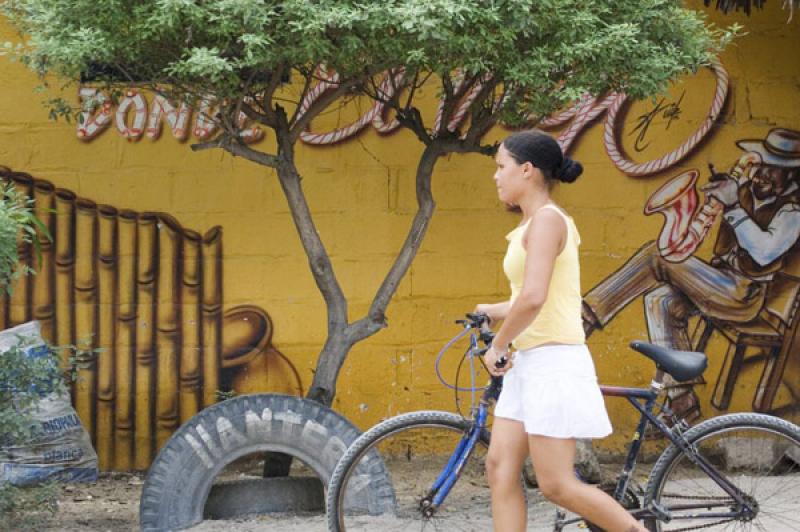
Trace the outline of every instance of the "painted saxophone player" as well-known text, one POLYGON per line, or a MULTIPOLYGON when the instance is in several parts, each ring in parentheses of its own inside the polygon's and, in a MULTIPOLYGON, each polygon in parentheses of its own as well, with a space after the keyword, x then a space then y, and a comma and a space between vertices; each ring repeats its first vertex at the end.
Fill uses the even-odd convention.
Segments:
MULTIPOLYGON (((776 127, 763 139, 738 141, 736 145, 745 152, 728 173, 713 173, 710 183, 702 187, 707 201, 698 209, 694 185, 699 172, 691 170, 673 179, 652 195, 645 209, 646 215, 657 211, 665 215, 666 221, 659 240, 646 243, 622 266, 585 294, 583 319, 587 334, 606 325, 625 307, 640 296, 644 296, 646 322, 651 342, 675 349, 693 350, 688 330, 689 317, 699 314, 709 322, 762 331, 764 337, 780 335, 782 358, 780 372, 788 361, 797 365, 800 352, 797 331, 800 282, 800 132, 776 127), (712 258, 707 262, 693 255, 719 214, 721 220, 712 258)), ((672 386, 668 390, 671 406, 689 421, 700 415, 698 400, 691 386, 672 386)))

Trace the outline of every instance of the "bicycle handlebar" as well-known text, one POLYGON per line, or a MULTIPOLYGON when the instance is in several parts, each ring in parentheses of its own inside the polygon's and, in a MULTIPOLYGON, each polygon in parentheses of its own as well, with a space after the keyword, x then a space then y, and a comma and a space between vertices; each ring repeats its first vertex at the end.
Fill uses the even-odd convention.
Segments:
MULTIPOLYGON (((474 356, 482 356, 488 351, 495 334, 489 329, 490 317, 484 313, 467 313, 465 319, 455 320, 456 323, 463 326, 463 330, 444 345, 436 357, 435 370, 437 377, 444 386, 459 392, 470 392, 483 391, 482 402, 488 400, 497 400, 502 384, 502 376, 491 376, 489 386, 477 388, 474 383, 475 373, 472 361, 474 356), (470 365, 473 384, 467 388, 458 386, 458 374, 454 385, 447 382, 441 374, 440 365, 444 355, 454 343, 467 335, 471 335, 470 346, 466 351, 463 360, 470 360, 470 365), (480 348, 476 341, 482 342, 486 347, 480 348), (478 329, 477 334, 470 331, 478 329)), ((506 357, 501 357, 496 363, 496 367, 503 367, 507 362, 506 357)))
MULTIPOLYGON (((480 329, 480 340, 485 343, 487 347, 478 351, 478 355, 483 356, 491 345, 494 335, 489 326, 491 319, 487 314, 480 312, 466 314, 466 320, 456 320, 456 322, 470 328, 476 328, 480 329)), ((508 356, 502 355, 495 363, 495 368, 502 368, 508 363, 508 356)))

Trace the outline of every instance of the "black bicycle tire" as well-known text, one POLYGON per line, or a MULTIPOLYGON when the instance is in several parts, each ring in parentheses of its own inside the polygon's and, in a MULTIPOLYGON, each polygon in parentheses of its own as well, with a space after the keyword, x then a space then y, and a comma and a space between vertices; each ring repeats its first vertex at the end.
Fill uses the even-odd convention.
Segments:
MULTIPOLYGON (((800 447, 800 427, 778 417, 756 413, 734 413, 711 418, 689 429, 684 436, 689 443, 693 444, 699 440, 707 438, 717 432, 721 433, 738 429, 764 430, 774 433, 778 433, 793 439, 800 447)), ((662 453, 652 468, 645 491, 644 507, 650 507, 654 499, 659 496, 665 480, 665 476, 672 470, 674 462, 685 455, 675 444, 670 444, 662 453)), ((654 532, 659 532, 661 528, 661 521, 656 521, 653 527, 654 532)))
MULTIPOLYGON (((399 415, 382 421, 358 437, 342 456, 333 471, 329 485, 326 500, 326 508, 329 532, 344 532, 345 528, 341 518, 344 499, 343 489, 352 472, 351 470, 362 457, 374 445, 389 435, 404 429, 426 426, 444 426, 458 430, 465 431, 469 430, 471 422, 458 415, 442 411, 419 411, 399 415)), ((490 435, 488 431, 484 429, 480 435, 481 442, 488 446, 490 435)), ((385 495, 386 490, 376 490, 385 495)))

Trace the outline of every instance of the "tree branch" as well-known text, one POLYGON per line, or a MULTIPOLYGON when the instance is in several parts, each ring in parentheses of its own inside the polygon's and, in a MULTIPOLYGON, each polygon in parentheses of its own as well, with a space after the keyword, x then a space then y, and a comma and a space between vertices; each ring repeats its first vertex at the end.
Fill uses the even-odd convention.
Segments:
POLYGON ((263 102, 261 106, 270 123, 274 124, 276 120, 275 112, 273 108, 273 97, 282 79, 286 66, 285 64, 281 63, 273 72, 268 85, 264 92, 263 102))
POLYGON ((192 151, 198 152, 210 149, 220 148, 221 146, 222 138, 226 135, 221 135, 212 140, 200 143, 191 144, 190 149, 191 147, 192 151))
MULTIPOLYGON (((303 114, 299 116, 295 113, 296 118, 290 127, 289 133, 289 137, 292 143, 296 142, 300 135, 308 126, 313 119, 333 102, 352 88, 363 82, 363 78, 359 77, 339 83, 335 89, 326 91, 310 105, 303 114)), ((303 105, 301 99, 299 106, 303 105)))
MULTIPOLYGON (((199 145, 198 150, 203 149, 207 149, 206 144, 209 147, 219 147, 235 156, 242 157, 252 162, 268 167, 277 168, 279 164, 279 158, 275 155, 266 153, 255 150, 244 144, 238 136, 231 137, 230 135, 221 135, 221 137, 217 140, 199 145), (216 142, 216 146, 212 145, 216 142)), ((195 144, 191 148, 195 150, 195 144)))
POLYGON ((484 83, 472 106, 472 117, 469 128, 464 136, 464 141, 468 144, 479 143, 480 139, 497 120, 497 111, 495 108, 495 89, 497 85, 497 81, 492 78, 484 83))
POLYGON ((441 118, 438 130, 434 132, 435 137, 448 134, 448 125, 454 112, 455 112, 463 98, 469 93, 480 78, 477 74, 468 80, 464 80, 454 89, 451 88, 451 96, 446 96, 442 105, 441 118))
POLYGON ((299 68, 297 69, 304 79, 304 85, 302 89, 295 109, 293 115, 289 121, 290 124, 294 124, 297 120, 301 111, 303 103, 311 85, 312 80, 314 79, 313 71, 304 70, 299 68))
POLYGON ((339 334, 347 324, 347 301, 335 275, 331 261, 312 218, 312 214, 301 186, 301 179, 294 160, 294 140, 290 134, 291 130, 283 110, 277 110, 278 126, 275 131, 278 143, 277 172, 294 222, 306 254, 313 277, 325 301, 328 312, 328 337, 339 334))
POLYGON ((269 115, 265 113, 261 113, 245 102, 241 107, 241 111, 249 118, 263 124, 268 127, 273 128, 275 127, 274 116, 274 112, 269 115))
POLYGON ((439 143, 435 141, 427 146, 421 157, 417 168, 416 179, 416 193, 418 209, 403 245, 385 278, 375 295, 367 315, 349 326, 347 334, 349 339, 354 343, 371 335, 387 326, 385 312, 388 305, 416 255, 428 228, 435 206, 431 190, 431 178, 437 160, 443 153, 439 148, 439 143))

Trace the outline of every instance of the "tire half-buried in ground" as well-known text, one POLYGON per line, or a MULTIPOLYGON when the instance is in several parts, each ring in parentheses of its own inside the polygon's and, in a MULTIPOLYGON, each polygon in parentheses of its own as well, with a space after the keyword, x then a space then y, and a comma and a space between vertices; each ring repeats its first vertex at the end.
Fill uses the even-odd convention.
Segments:
MULTIPOLYGON (((177 530, 189 527, 202 521, 205 504, 215 478, 227 465, 241 457, 268 451, 284 453, 297 458, 313 470, 323 484, 327 485, 335 465, 348 446, 358 437, 359 431, 346 419, 332 410, 312 401, 295 397, 273 394, 256 394, 233 398, 201 411, 181 427, 162 448, 148 472, 143 489, 140 506, 140 525, 143 530, 177 530)), ((375 471, 376 482, 380 482, 385 470, 381 468, 375 471)))

